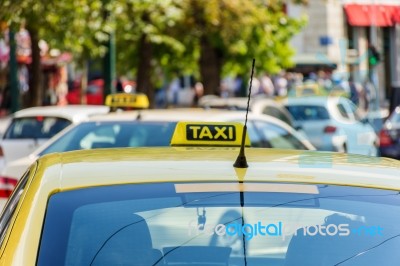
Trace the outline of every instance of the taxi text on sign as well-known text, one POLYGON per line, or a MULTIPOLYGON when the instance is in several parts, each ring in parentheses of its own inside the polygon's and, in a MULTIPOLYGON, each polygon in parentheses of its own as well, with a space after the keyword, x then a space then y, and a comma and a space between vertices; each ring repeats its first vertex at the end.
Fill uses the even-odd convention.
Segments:
MULTIPOLYGON (((240 147, 243 133, 243 124, 236 122, 179 122, 176 127, 171 142, 171 146, 225 146, 240 147)), ((250 141, 247 135, 245 145, 250 147, 250 141)))
POLYGON ((189 140, 200 140, 207 141, 211 140, 226 141, 232 141, 236 139, 235 127, 230 125, 225 126, 209 125, 203 125, 188 124, 186 127, 186 138, 189 140))

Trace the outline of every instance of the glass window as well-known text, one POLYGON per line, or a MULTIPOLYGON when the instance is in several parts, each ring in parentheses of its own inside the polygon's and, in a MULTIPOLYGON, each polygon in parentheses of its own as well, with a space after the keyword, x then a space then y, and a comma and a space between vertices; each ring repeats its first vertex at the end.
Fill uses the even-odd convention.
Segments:
POLYGON ((248 121, 247 126, 247 132, 249 136, 251 142, 251 146, 254 147, 265 147, 266 145, 258 131, 257 131, 253 122, 254 121, 248 121))
POLYGON ((292 123, 289 117, 282 111, 277 108, 270 106, 268 106, 264 108, 262 112, 264 114, 272 116, 279 119, 283 121, 289 125, 293 124, 292 123))
POLYGON ((102 148, 111 147, 115 146, 116 136, 120 133, 121 125, 113 124, 103 124, 102 126, 98 126, 94 127, 87 135, 83 136, 79 144, 80 149, 85 149, 102 148))
POLYGON ((66 127, 71 124, 71 121, 61 118, 52 117, 36 116, 38 117, 33 117, 17 118, 13 119, 4 136, 4 139, 21 139, 32 138, 36 139, 43 138, 50 138, 59 132, 66 127))
POLYGON ((285 129, 279 126, 269 123, 261 121, 254 121, 256 127, 265 140, 269 144, 271 148, 288 149, 296 149, 307 150, 306 146, 298 139, 292 134, 285 129))
POLYGON ((338 108, 340 115, 341 113, 341 116, 347 119, 349 119, 349 116, 347 112, 346 111, 345 106, 344 108, 343 104, 338 104, 337 106, 337 110, 338 108))
POLYGON ((10 226, 11 219, 14 214, 19 201, 27 183, 27 181, 29 177, 30 172, 29 171, 24 174, 24 175, 19 181, 17 185, 12 194, 8 200, 6 205, 5 205, 1 214, 0 221, 0 243, 3 243, 7 230, 10 226))
POLYGON ((302 121, 324 120, 330 119, 329 113, 328 112, 325 107, 321 106, 303 105, 289 105, 291 106, 286 106, 286 107, 291 115, 293 116, 295 120, 302 121))
POLYGON ((77 125, 66 133, 45 149, 39 154, 41 156, 50 153, 84 149, 119 147, 164 146, 169 146, 171 138, 175 128, 176 122, 139 122, 117 121, 111 122, 87 122, 77 125))
MULTIPOLYGON (((252 119, 247 122, 247 133, 250 139, 251 143, 251 147, 270 147, 268 143, 265 142, 261 135, 258 131, 252 119)), ((244 124, 243 121, 244 120, 234 120, 232 121, 238 122, 244 124)))
POLYGON ((400 198, 397 191, 392 191, 344 186, 265 183, 245 183, 246 192, 238 192, 236 183, 161 183, 106 186, 54 193, 49 200, 39 250, 37 266, 52 265, 340 265, 345 262, 349 265, 396 265, 399 259, 400 241, 398 223, 400 216, 400 198))

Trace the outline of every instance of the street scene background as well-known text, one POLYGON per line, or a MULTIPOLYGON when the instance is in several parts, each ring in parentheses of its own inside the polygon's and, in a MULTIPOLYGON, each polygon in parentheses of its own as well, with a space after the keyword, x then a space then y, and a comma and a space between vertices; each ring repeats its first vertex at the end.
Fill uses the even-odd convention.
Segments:
POLYGON ((6 127, 9 116, 19 110, 34 106, 83 104, 102 105, 107 95, 118 92, 147 94, 151 108, 197 107, 201 99, 208 96, 231 98, 248 96, 251 60, 256 59, 255 71, 252 86, 252 97, 261 96, 279 101, 287 97, 297 97, 299 88, 310 91, 316 95, 340 95, 349 98, 357 107, 362 116, 369 116, 370 120, 381 119, 374 126, 378 134, 385 120, 400 103, 400 0, 296 0, 250 1, 246 0, 228 1, 223 0, 145 1, 72 0, 45 4, 36 1, 26 0, 15 1, 1 0, 0 21, 0 116, 5 118, 2 128, 6 127))

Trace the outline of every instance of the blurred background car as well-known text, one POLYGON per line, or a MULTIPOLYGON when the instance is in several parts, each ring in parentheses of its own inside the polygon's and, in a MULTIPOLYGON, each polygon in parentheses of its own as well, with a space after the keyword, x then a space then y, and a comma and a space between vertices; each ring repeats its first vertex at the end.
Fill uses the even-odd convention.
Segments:
POLYGON ((77 123, 86 119, 90 116, 96 114, 105 114, 109 112, 109 107, 105 106, 69 105, 68 105, 66 106, 48 106, 27 108, 19 111, 14 114, 4 133, 1 143, 0 154, 0 170, 2 169, 1 165, 5 162, 15 160, 29 154, 39 146, 69 125, 73 123, 77 123))
POLYGON ((389 113, 390 115, 388 108, 380 108, 377 110, 368 110, 367 113, 366 117, 374 129, 377 134, 379 134, 379 133, 388 117, 389 117, 389 113))
POLYGON ((0 120, 0 138, 2 138, 4 134, 4 133, 7 129, 12 119, 10 116, 4 116, 6 117, 1 117, 0 120))
MULTIPOLYGON (((282 104, 272 99, 262 96, 256 96, 250 98, 250 112, 257 114, 263 114, 271 116, 283 121, 284 122, 293 127, 293 117, 286 109, 282 104)), ((247 110, 248 97, 242 97, 224 98, 212 95, 208 95, 200 98, 198 105, 204 108, 212 108, 234 110, 247 110)))
POLYGON ((294 118, 297 127, 301 127, 311 142, 318 150, 327 151, 335 151, 374 156, 378 155, 378 151, 379 139, 373 128, 366 119, 361 118, 357 111, 357 108, 348 98, 331 96, 327 97, 321 96, 319 97, 308 97, 288 98, 284 104, 294 118))
POLYGON ((350 93, 349 92, 346 88, 345 86, 337 85, 333 86, 330 88, 329 93, 330 96, 340 96, 348 98, 350 97, 350 93))
POLYGON ((400 106, 397 106, 390 115, 384 123, 382 128, 379 133, 380 143, 379 151, 381 156, 393 158, 400 159, 400 106))
POLYGON ((288 96, 291 97, 295 97, 314 96, 318 96, 327 95, 327 91, 321 86, 317 83, 315 82, 303 82, 305 83, 301 84, 295 86, 291 89, 288 92, 288 96))
MULTIPOLYGON (((104 105, 104 79, 95 79, 90 81, 89 80, 87 87, 85 95, 83 96, 83 100, 86 104, 91 105, 104 105)), ((81 86, 80 82, 75 82, 73 89, 65 96, 69 104, 81 104, 81 86)), ((121 81, 117 83, 118 92, 134 93, 136 87, 136 83, 132 81, 126 80, 121 81)))
MULTIPOLYGON (((214 109, 207 109, 180 108, 176 109, 156 110, 158 109, 119 112, 115 112, 104 115, 93 116, 90 120, 69 127, 58 134, 29 155, 12 162, 8 162, 1 174, 0 179, 18 180, 27 168, 31 164, 38 158, 49 153, 70 151, 74 150, 119 147, 140 147, 169 146, 175 125, 179 121, 208 121, 227 122, 234 121, 244 123, 245 111, 230 111, 214 109)), ((300 134, 285 123, 273 117, 249 113, 247 127, 247 131, 250 137, 252 147, 261 147, 281 149, 315 150, 314 146, 300 134)))

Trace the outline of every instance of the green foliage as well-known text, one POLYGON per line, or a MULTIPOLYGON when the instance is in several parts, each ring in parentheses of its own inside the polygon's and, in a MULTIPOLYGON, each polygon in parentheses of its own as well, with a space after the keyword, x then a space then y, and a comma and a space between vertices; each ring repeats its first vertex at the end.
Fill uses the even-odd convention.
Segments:
MULTIPOLYGON (((115 31, 117 52, 117 73, 136 75, 139 51, 138 42, 143 35, 153 45, 152 67, 163 70, 166 76, 177 71, 198 74, 198 62, 200 54, 199 41, 205 37, 220 54, 223 64, 223 73, 247 74, 252 58, 256 58, 256 70, 274 73, 291 66, 291 57, 294 53, 289 44, 289 40, 297 33, 306 22, 304 18, 300 19, 288 18, 282 9, 283 0, 138 0, 65 0, 61 1, 45 0, 0 0, 0 19, 19 24, 24 18, 30 26, 39 30, 39 35, 49 43, 51 47, 73 52, 75 59, 83 60, 94 57, 102 56, 105 52, 104 42, 108 39, 110 32, 115 31)), ((308 0, 293 0, 297 3, 306 4, 308 0)))
POLYGON ((73 52, 76 60, 83 60, 87 58, 104 54, 105 50, 101 44, 108 39, 107 29, 111 29, 114 26, 106 20, 102 14, 106 8, 101 0, 78 0, 58 1, 46 0, 42 1, 28 0, 1 0, 9 8, 0 10, 0 17, 6 21, 19 25, 22 21, 26 21, 27 28, 38 30, 40 38, 44 39, 49 43, 50 47, 73 52), (13 9, 14 13, 10 13, 13 9))
MULTIPOLYGON (((186 17, 182 25, 191 37, 198 40, 201 36, 206 36, 213 46, 222 52, 224 66, 223 70, 225 74, 231 73, 238 74, 247 74, 248 70, 248 66, 253 58, 256 58, 256 69, 259 71, 265 71, 269 73, 277 73, 282 69, 292 66, 291 56, 295 53, 289 45, 290 39, 306 24, 306 18, 296 19, 288 17, 283 11, 283 1, 276 0, 264 1, 257 1, 239 0, 235 1, 227 0, 208 0, 208 1, 196 0, 186 1, 184 6, 186 17)), ((192 47, 192 50, 196 49, 197 43, 192 41, 192 43, 185 43, 185 47, 192 47)), ((192 60, 198 60, 194 56, 192 60)))
POLYGON ((176 25, 182 19, 183 11, 180 6, 181 1, 177 0, 126 0, 115 3, 114 10, 115 16, 117 51, 117 72, 121 73, 125 73, 133 70, 137 67, 140 50, 137 45, 140 38, 144 34, 149 42, 154 46, 154 56, 155 60, 152 61, 154 67, 159 66, 174 69, 183 69, 186 64, 182 65, 182 59, 186 57, 187 50, 181 41, 180 36, 173 32, 176 25))

